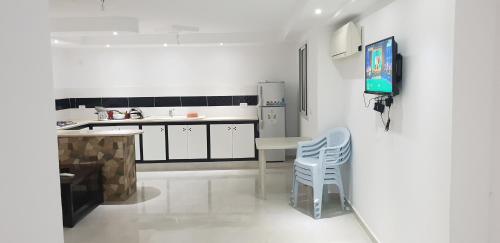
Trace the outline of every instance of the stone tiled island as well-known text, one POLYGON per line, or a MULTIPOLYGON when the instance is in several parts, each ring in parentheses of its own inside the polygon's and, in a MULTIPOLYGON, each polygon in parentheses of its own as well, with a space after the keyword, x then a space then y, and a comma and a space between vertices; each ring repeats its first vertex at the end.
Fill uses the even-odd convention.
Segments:
POLYGON ((102 164, 103 188, 104 202, 122 201, 126 200, 137 191, 136 181, 135 148, 135 135, 143 133, 139 130, 103 131, 76 131, 62 130, 58 132, 59 162, 61 167, 68 165, 76 165, 94 163, 102 164))

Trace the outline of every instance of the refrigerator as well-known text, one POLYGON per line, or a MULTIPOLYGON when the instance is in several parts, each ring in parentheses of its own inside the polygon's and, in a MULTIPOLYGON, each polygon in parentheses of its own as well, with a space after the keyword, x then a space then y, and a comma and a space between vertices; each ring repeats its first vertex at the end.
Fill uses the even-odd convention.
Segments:
MULTIPOLYGON (((285 96, 285 82, 275 82, 267 81, 258 83, 258 105, 259 131, 260 138, 273 137, 285 137, 285 111, 286 107, 285 96)), ((266 155, 267 161, 285 161, 285 150, 273 150, 271 151, 266 151, 266 155)))

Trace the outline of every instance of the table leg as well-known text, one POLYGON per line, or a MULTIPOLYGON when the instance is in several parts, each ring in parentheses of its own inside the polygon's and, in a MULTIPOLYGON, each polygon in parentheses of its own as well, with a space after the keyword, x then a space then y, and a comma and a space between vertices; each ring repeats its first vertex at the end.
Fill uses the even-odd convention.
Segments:
POLYGON ((265 177, 266 165, 266 161, 265 150, 259 150, 259 167, 260 185, 260 195, 262 199, 265 199, 266 197, 265 184, 265 177))

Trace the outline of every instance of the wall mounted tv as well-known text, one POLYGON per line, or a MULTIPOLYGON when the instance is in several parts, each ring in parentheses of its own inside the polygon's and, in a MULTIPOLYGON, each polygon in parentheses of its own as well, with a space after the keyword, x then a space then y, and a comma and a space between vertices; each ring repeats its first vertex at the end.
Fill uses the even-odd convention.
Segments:
POLYGON ((398 53, 398 46, 393 36, 389 38, 376 42, 365 47, 365 93, 392 96, 399 94, 399 88, 398 84, 401 80, 402 68, 402 57, 398 53))

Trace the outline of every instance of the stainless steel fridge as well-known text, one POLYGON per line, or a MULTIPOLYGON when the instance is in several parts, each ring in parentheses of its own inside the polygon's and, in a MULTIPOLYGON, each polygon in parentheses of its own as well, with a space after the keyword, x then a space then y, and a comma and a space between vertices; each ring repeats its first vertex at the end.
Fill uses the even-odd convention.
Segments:
MULTIPOLYGON (((285 82, 275 82, 267 81, 258 83, 258 107, 259 129, 260 137, 285 137, 285 123, 286 125, 285 116, 286 105, 285 98, 285 82)), ((285 161, 285 150, 266 151, 267 161, 285 161)))

